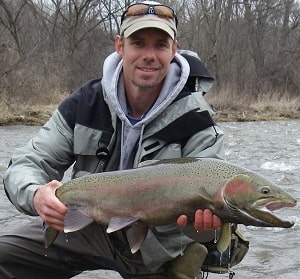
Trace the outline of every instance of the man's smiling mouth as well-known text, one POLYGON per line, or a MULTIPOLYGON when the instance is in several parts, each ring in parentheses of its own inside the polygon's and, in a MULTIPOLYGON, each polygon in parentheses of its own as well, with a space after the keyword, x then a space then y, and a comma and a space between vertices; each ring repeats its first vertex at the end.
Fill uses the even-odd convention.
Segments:
POLYGON ((157 71, 157 68, 150 68, 138 67, 139 70, 145 72, 153 72, 157 71))

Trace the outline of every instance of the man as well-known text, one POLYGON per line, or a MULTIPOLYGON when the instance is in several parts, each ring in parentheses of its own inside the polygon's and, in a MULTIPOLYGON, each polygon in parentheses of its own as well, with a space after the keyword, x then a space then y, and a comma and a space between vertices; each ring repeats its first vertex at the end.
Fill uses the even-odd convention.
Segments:
POLYGON ((123 13, 120 33, 115 40, 115 52, 105 60, 103 68, 103 78, 90 81, 77 90, 60 105, 51 118, 25 147, 18 149, 13 156, 4 179, 5 189, 8 197, 18 210, 30 215, 39 215, 41 219, 0 238, 0 278, 70 278, 85 270, 98 269, 109 269, 116 270, 125 278, 194 278, 200 269, 207 254, 206 248, 188 236, 188 230, 207 241, 214 239, 214 230, 220 227, 220 219, 209 210, 199 210, 195 211, 194 228, 187 224, 187 215, 179 216, 177 223, 150 229, 140 251, 131 254, 124 230, 107 235, 105 226, 94 223, 80 231, 66 235, 62 232, 50 248, 44 248, 44 224, 60 231, 63 230, 64 216, 69 209, 56 198, 55 192, 65 171, 73 164, 73 178, 81 171, 92 173, 137 167, 140 162, 150 159, 174 158, 190 156, 224 158, 223 134, 219 127, 215 125, 210 116, 211 111, 199 92, 191 92, 185 87, 189 74, 189 66, 186 60, 177 53, 177 19, 172 9, 156 2, 148 2, 132 5, 123 13))

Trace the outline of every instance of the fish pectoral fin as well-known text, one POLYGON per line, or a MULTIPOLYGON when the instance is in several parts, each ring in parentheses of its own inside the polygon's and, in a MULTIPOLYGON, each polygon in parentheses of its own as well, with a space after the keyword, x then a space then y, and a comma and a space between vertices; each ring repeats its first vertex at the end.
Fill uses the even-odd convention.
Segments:
POLYGON ((67 212, 65 216, 64 223, 64 232, 67 233, 77 231, 85 227, 95 221, 94 220, 94 219, 90 217, 83 213, 80 209, 76 208, 69 207, 67 212))
POLYGON ((221 254, 222 255, 230 245, 231 239, 231 225, 228 223, 222 223, 221 231, 219 239, 217 243, 217 248, 218 250, 221 254))
POLYGON ((136 224, 129 228, 126 232, 128 242, 131 249, 132 254, 136 253, 140 248, 145 240, 148 229, 149 228, 141 224, 136 224))
POLYGON ((107 230, 106 231, 107 233, 111 233, 117 231, 133 224, 139 220, 139 217, 125 216, 115 216, 110 219, 107 230))

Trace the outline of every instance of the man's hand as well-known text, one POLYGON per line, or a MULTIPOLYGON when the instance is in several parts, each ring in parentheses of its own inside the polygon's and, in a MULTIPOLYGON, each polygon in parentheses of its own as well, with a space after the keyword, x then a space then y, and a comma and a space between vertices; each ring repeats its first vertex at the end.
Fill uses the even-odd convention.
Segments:
POLYGON ((35 209, 45 223, 49 226, 59 231, 63 231, 64 225, 64 216, 68 209, 55 195, 55 190, 61 186, 61 182, 54 180, 46 184, 41 186, 36 192, 33 199, 33 202, 35 209))
MULTIPOLYGON (((218 216, 214 215, 210 209, 206 209, 202 210, 203 209, 199 209, 195 211, 194 223, 194 227, 196 231, 206 230, 210 230, 220 228, 222 224, 220 219, 218 216)), ((177 220, 177 224, 179 227, 183 227, 187 225, 188 221, 188 219, 186 215, 180 215, 177 220)))

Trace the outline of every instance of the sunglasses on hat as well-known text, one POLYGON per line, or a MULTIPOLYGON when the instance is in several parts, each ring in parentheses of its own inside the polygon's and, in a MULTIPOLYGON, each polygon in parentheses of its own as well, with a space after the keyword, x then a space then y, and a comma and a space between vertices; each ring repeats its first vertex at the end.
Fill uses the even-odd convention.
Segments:
POLYGON ((162 18, 166 18, 174 20, 177 28, 178 21, 177 18, 173 9, 165 5, 159 4, 160 5, 145 4, 139 3, 141 4, 136 4, 130 5, 127 9, 123 14, 121 18, 121 25, 127 16, 140 16, 149 14, 151 15, 155 15, 162 18))

